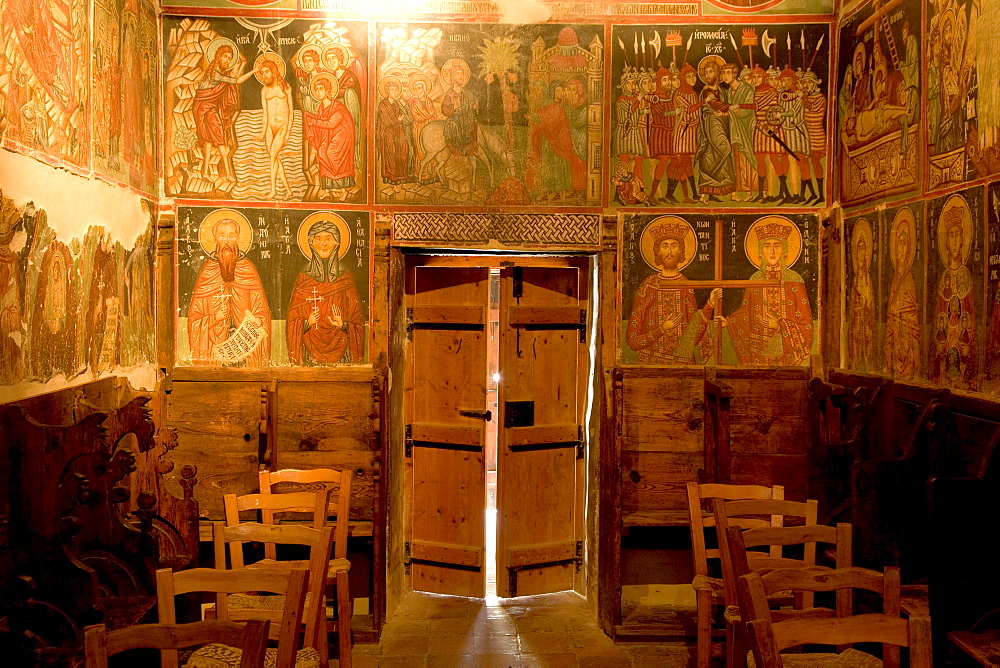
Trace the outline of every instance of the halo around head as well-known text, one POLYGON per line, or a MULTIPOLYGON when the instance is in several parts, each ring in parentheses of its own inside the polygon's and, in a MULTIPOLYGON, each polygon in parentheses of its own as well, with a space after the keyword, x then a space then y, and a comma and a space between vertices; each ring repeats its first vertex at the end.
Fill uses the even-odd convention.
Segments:
POLYGON ((905 206, 898 210, 893 220, 890 233, 889 246, 890 258, 896 273, 904 273, 911 267, 915 256, 915 243, 916 225, 912 210, 905 206), (909 239, 909 249, 907 257, 901 259, 897 257, 897 248, 899 235, 905 231, 909 239))
POLYGON ((746 256, 755 267, 760 267, 762 260, 759 251, 759 243, 761 239, 758 235, 757 230, 762 229, 762 234, 767 234, 763 230, 772 229, 783 234, 787 234, 786 238, 788 250, 786 258, 786 267, 792 267, 800 256, 802 247, 802 236, 798 226, 786 217, 778 215, 769 215, 760 218, 751 225, 747 231, 744 242, 746 256), (779 228, 769 228, 775 224, 779 228), (791 228, 789 231, 780 228, 791 228))
POLYGON ((412 93, 416 83, 424 83, 426 92, 428 95, 433 87, 433 84, 429 76, 423 72, 418 72, 409 76, 408 83, 408 87, 412 93))
POLYGON ((312 252, 308 242, 309 231, 314 224, 321 222, 331 222, 336 225, 340 233, 339 247, 337 253, 338 259, 342 259, 347 253, 351 244, 351 232, 350 227, 342 217, 330 212, 320 211, 312 214, 305 218, 298 228, 297 237, 297 244, 304 257, 311 260, 312 252))
POLYGON ((657 253, 656 242, 665 235, 657 235, 657 229, 670 228, 673 233, 669 237, 682 236, 684 244, 685 254, 684 260, 678 265, 677 269, 682 270, 692 262, 696 254, 697 248, 697 240, 694 228, 689 222, 677 216, 669 215, 663 215, 655 218, 646 225, 640 237, 640 249, 643 259, 650 268, 657 272, 662 269, 657 262, 657 253))
POLYGON ((236 61, 240 53, 235 43, 231 39, 224 37, 217 37, 211 41, 206 49, 205 54, 207 61, 210 63, 214 61, 217 51, 221 46, 226 45, 232 48, 233 52, 233 60, 236 61))
POLYGON ((321 52, 319 46, 315 44, 306 44, 299 49, 294 58, 296 64, 304 69, 303 64, 304 56, 308 53, 312 53, 318 66, 321 62, 321 52))
POLYGON ((860 218, 855 223, 851 239, 852 265, 856 273, 861 271, 859 267, 860 254, 859 247, 861 240, 866 241, 865 245, 864 258, 869 269, 871 266, 873 251, 872 239, 873 235, 872 229, 870 224, 866 218, 860 218))
POLYGON ((447 86, 453 86, 453 72, 459 69, 463 69, 467 73, 467 78, 471 78, 471 70, 468 64, 465 60, 458 58, 454 58, 445 62, 441 69, 441 76, 447 86))
POLYGON ((327 89, 327 99, 335 99, 339 94, 339 83, 335 76, 325 72, 312 77, 310 83, 310 91, 315 99, 321 98, 316 92, 316 85, 319 83, 324 83, 327 89))
POLYGON ((947 199, 939 215, 936 229, 939 256, 944 266, 949 266, 947 246, 947 230, 950 225, 960 222, 963 234, 963 242, 961 260, 963 266, 967 265, 969 257, 973 235, 973 227, 971 211, 965 198, 958 194, 954 194, 947 199))
POLYGON ((727 63, 721 56, 714 54, 703 57, 699 62, 697 68, 699 80, 705 83, 703 76, 704 67, 711 63, 715 63, 717 66, 721 76, 721 68, 727 63))
POLYGON ((259 70, 265 61, 268 61, 274 63, 282 79, 286 78, 286 64, 284 60, 274 52, 267 52, 260 55, 256 60, 254 64, 254 76, 261 84, 265 83, 260 79, 259 70))
POLYGON ((403 85, 402 81, 399 77, 392 75, 388 75, 381 77, 378 83, 378 90, 381 97, 386 99, 389 98, 388 91, 388 86, 394 82, 400 88, 400 92, 402 93, 403 85))
POLYGON ((253 230, 247 218, 235 209, 218 209, 209 213, 202 221, 199 228, 199 242, 206 253, 211 256, 215 253, 217 245, 214 236, 214 228, 217 223, 226 219, 234 221, 239 227, 240 231, 238 245, 241 252, 246 253, 250 247, 253 239, 253 230))

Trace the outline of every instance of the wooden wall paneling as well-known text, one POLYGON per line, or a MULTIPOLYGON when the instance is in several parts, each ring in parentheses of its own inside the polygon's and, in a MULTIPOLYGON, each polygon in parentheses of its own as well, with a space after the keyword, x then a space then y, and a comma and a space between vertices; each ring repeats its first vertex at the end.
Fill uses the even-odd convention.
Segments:
POLYGON ((704 389, 705 405, 704 458, 704 481, 729 484, 731 477, 731 403, 734 389, 726 383, 718 380, 715 368, 707 367, 705 371, 704 389))
POLYGON ((174 282, 175 254, 174 242, 176 217, 172 212, 160 214, 157 223, 157 232, 155 265, 156 287, 156 343, 157 365, 163 374, 168 374, 173 367, 174 353, 174 330, 176 319, 176 299, 174 282))
MULTIPOLYGON (((404 568, 404 546, 408 532, 409 514, 408 495, 401 490, 409 489, 410 468, 405 459, 405 421, 400 419, 389 419, 387 432, 383 432, 386 454, 383 463, 383 486, 393 492, 387 495, 386 510, 386 614, 390 616, 408 586, 408 578, 404 568)), ((402 415, 405 381, 405 354, 407 339, 404 297, 405 293, 405 278, 404 255, 398 248, 389 248, 389 316, 393 326, 389 328, 388 341, 388 415, 397 416, 402 415)))
POLYGON ((599 571, 598 600, 599 622, 604 632, 614 638, 615 629, 621 622, 621 550, 622 510, 620 502, 621 472, 622 403, 623 375, 620 367, 606 368, 603 374, 601 445, 600 461, 604 463, 600 470, 601 494, 598 567, 599 571))
POLYGON ((167 426, 177 431, 177 448, 170 452, 176 468, 166 476, 174 494, 181 495, 180 471, 187 465, 195 465, 200 473, 195 495, 202 517, 220 521, 223 517, 222 498, 225 493, 243 494, 252 493, 258 489, 260 406, 260 384, 237 382, 202 382, 174 381, 168 400, 167 426))

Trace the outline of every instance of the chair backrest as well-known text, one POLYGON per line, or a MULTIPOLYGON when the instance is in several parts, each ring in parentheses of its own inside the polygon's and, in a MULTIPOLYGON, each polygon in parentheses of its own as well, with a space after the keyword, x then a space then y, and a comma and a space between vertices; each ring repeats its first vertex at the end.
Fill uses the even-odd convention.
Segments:
POLYGON ((140 624, 109 632, 104 623, 85 627, 85 668, 108 668, 108 657, 127 651, 140 648, 148 648, 162 650, 177 650, 199 645, 218 643, 240 648, 241 652, 240 668, 264 668, 270 621, 253 619, 243 623, 218 620, 196 622, 185 624, 140 624))
POLYGON ((931 663, 930 617, 913 616, 907 620, 900 617, 900 581, 898 568, 888 566, 883 573, 858 567, 849 567, 838 569, 811 566, 802 568, 779 569, 763 574, 754 571, 740 578, 741 597, 748 602, 748 628, 757 665, 766 668, 782 667, 781 650, 805 644, 842 645, 853 643, 883 643, 883 661, 886 666, 899 666, 899 646, 910 647, 910 665, 914 668, 930 667, 931 663), (883 614, 852 615, 853 610, 839 610, 836 617, 819 618, 804 616, 775 621, 767 599, 770 594, 788 589, 818 592, 860 589, 879 594, 883 599, 883 614))
MULTIPOLYGON (((325 489, 330 492, 326 514, 327 520, 334 528, 334 558, 346 558, 353 473, 350 469, 337 470, 325 468, 315 469, 284 469, 276 471, 259 471, 259 488, 261 494, 279 493, 284 496, 288 494, 274 488, 279 485, 288 487, 296 491, 311 491, 325 489)), ((274 553, 267 550, 274 549, 265 545, 265 553, 268 558, 275 558, 274 553)), ((263 523, 273 523, 265 513, 263 523)))
MULTIPOLYGON (((841 530, 817 525, 818 503, 814 500, 799 502, 781 499, 727 500, 715 499, 713 503, 713 515, 718 533, 727 605, 738 604, 737 577, 752 570, 759 569, 792 568, 816 564, 816 542, 833 543, 838 546, 838 565, 850 566, 850 524, 841 530), (730 527, 741 531, 744 549, 729 550, 731 541, 725 539, 730 527), (783 548, 792 545, 803 545, 803 559, 789 558, 783 548), (769 552, 747 551, 746 548, 755 548, 768 545, 769 552), (847 543, 840 549, 840 541, 847 543), (839 561, 846 556, 846 561, 839 561)), ((805 596, 805 604, 811 605, 812 596, 805 596)))
MULTIPOLYGON (((240 512, 251 510, 260 511, 262 525, 276 525, 276 514, 286 512, 312 512, 312 527, 321 530, 326 524, 329 490, 321 489, 317 491, 283 494, 260 493, 241 495, 230 494, 224 495, 224 513, 226 526, 235 526, 241 523, 240 512)), ((239 549, 234 545, 231 549, 232 568, 243 568, 242 543, 239 549)), ((275 542, 266 542, 265 547, 265 558, 276 559, 275 542)))
MULTIPOLYGON (((303 609, 309 574, 305 569, 288 570, 274 569, 249 569, 229 571, 211 568, 198 568, 175 572, 165 568, 156 571, 158 616, 160 624, 176 624, 175 596, 196 592, 210 592, 216 594, 216 616, 218 620, 232 622, 254 619, 265 619, 271 623, 267 637, 278 641, 278 656, 293 658, 298 647, 298 632, 302 623, 303 609), (241 616, 229 614, 227 595, 246 592, 266 592, 284 596, 284 606, 279 610, 257 611, 253 614, 241 616)), ((162 651, 161 656, 162 668, 177 668, 177 651, 162 651)), ((290 665, 279 661, 278 665, 290 665)))
MULTIPOLYGON (((713 499, 733 500, 738 499, 783 499, 784 489, 780 484, 771 487, 755 485, 734 485, 715 483, 702 484, 690 482, 687 486, 689 517, 692 541, 692 552, 695 575, 709 576, 708 559, 721 559, 720 548, 706 548, 705 527, 715 527, 714 515, 706 515, 704 511, 712 509, 704 507, 713 499)), ((749 526, 755 522, 748 522, 749 526)))
MULTIPOLYGON (((225 569, 227 546, 233 568, 238 573, 242 568, 251 573, 263 570, 255 567, 247 568, 243 565, 242 543, 248 541, 289 545, 308 546, 310 554, 308 564, 309 577, 307 594, 311 602, 307 607, 305 645, 316 648, 321 640, 325 640, 326 610, 324 595, 332 545, 333 528, 328 526, 318 529, 295 524, 269 525, 253 522, 247 522, 225 527, 220 523, 213 523, 213 539, 216 570, 225 569)), ((244 617, 258 617, 257 610, 241 610, 239 614, 244 617)), ((220 598, 218 605, 221 611, 225 603, 220 598)))

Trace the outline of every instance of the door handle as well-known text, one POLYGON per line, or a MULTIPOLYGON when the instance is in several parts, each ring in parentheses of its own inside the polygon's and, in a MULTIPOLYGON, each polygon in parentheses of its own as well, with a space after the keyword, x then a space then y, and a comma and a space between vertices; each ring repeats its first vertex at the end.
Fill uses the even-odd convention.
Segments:
POLYGON ((459 410, 459 414, 466 417, 481 419, 485 421, 492 421, 492 414, 491 410, 471 410, 467 409, 465 410, 459 410))

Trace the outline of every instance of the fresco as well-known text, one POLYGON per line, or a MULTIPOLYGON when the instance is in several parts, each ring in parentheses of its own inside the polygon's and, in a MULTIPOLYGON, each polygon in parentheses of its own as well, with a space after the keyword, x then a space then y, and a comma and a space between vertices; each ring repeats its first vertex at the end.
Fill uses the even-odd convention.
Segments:
POLYGON ((370 327, 368 319, 370 222, 368 212, 285 209, 180 208, 178 212, 177 268, 178 300, 176 363, 180 365, 246 367, 357 364, 366 362, 370 327))
POLYGON ((803 366, 817 349, 817 218, 806 215, 727 215, 722 217, 705 214, 675 215, 634 214, 625 217, 623 253, 623 329, 622 362, 644 364, 695 364, 803 366))
POLYGON ((928 380, 941 386, 978 391, 981 345, 980 333, 984 319, 983 283, 984 247, 982 238, 983 222, 983 188, 972 188, 961 192, 927 201, 928 241, 928 324, 930 335, 928 346, 928 380))
POLYGON ((876 1, 865 4, 841 23, 838 61, 837 126, 838 175, 840 200, 846 206, 914 190, 918 184, 920 132, 920 53, 921 7, 917 0, 876 1))
POLYGON ((1000 169, 1000 92, 995 84, 1000 76, 1000 10, 992 3, 957 2, 953 0, 929 0, 927 7, 927 28, 928 42, 926 106, 927 112, 926 133, 928 162, 927 183, 930 189, 996 174, 1000 169))
POLYGON ((1000 395, 1000 181, 989 185, 988 194, 987 217, 988 225, 987 229, 988 251, 986 306, 984 310, 987 315, 984 342, 984 391, 1000 395))
POLYGON ((94 170, 148 193, 155 192, 156 178, 157 124, 156 111, 158 106, 156 56, 158 48, 154 5, 146 0, 94 0, 94 23, 91 101, 93 108, 93 164, 94 170))
POLYGON ((923 314, 924 273, 923 206, 919 203, 884 210, 881 220, 882 234, 881 258, 882 274, 880 296, 882 337, 876 339, 876 350, 881 352, 883 373, 899 380, 911 380, 922 378, 923 353, 926 349, 923 314))
POLYGON ((377 24, 378 45, 375 112, 376 202, 383 204, 452 204, 596 206, 601 204, 604 63, 603 26, 463 24, 381 24, 377 24))
POLYGON ((161 4, 166 7, 202 8, 206 7, 236 10, 245 9, 265 9, 269 10, 280 9, 298 9, 298 0, 164 0, 161 4))
POLYGON ((823 86, 828 79, 830 37, 828 24, 733 26, 614 26, 612 37, 613 116, 611 125, 612 203, 619 206, 651 206, 700 203, 758 207, 762 204, 806 206, 824 204, 827 166, 827 98, 823 86))
POLYGON ((875 342, 880 340, 877 329, 881 304, 875 300, 879 292, 880 227, 878 213, 861 217, 845 219, 846 243, 845 271, 846 281, 846 306, 847 310, 845 338, 847 342, 847 363, 850 368, 861 371, 874 372, 880 368, 879 360, 882 352, 875 342))
POLYGON ((101 227, 91 226, 82 238, 60 239, 44 211, 29 203, 20 206, 3 196, 0 210, 0 384, 10 385, 23 381, 46 382, 59 375, 67 381, 81 376, 94 377, 121 368, 130 368, 154 363, 153 278, 154 207, 147 201, 143 205, 149 216, 148 227, 129 250, 101 227))
POLYGON ((253 200, 365 202, 366 149, 364 128, 367 109, 367 24, 355 22, 320 22, 313 20, 238 18, 203 19, 164 17, 165 190, 168 195, 196 198, 253 200))
POLYGON ((66 0, 59 2, 32 0, 1 0, 0 5, 0 34, 4 35, 0 61, 0 137, 5 143, 35 151, 80 167, 88 167, 90 151, 88 92, 89 88, 90 34, 89 16, 91 3, 87 0, 66 0))
POLYGON ((702 4, 702 12, 707 15, 714 14, 738 14, 742 15, 753 14, 812 15, 830 15, 834 13, 834 4, 832 0, 704 0, 702 4))

